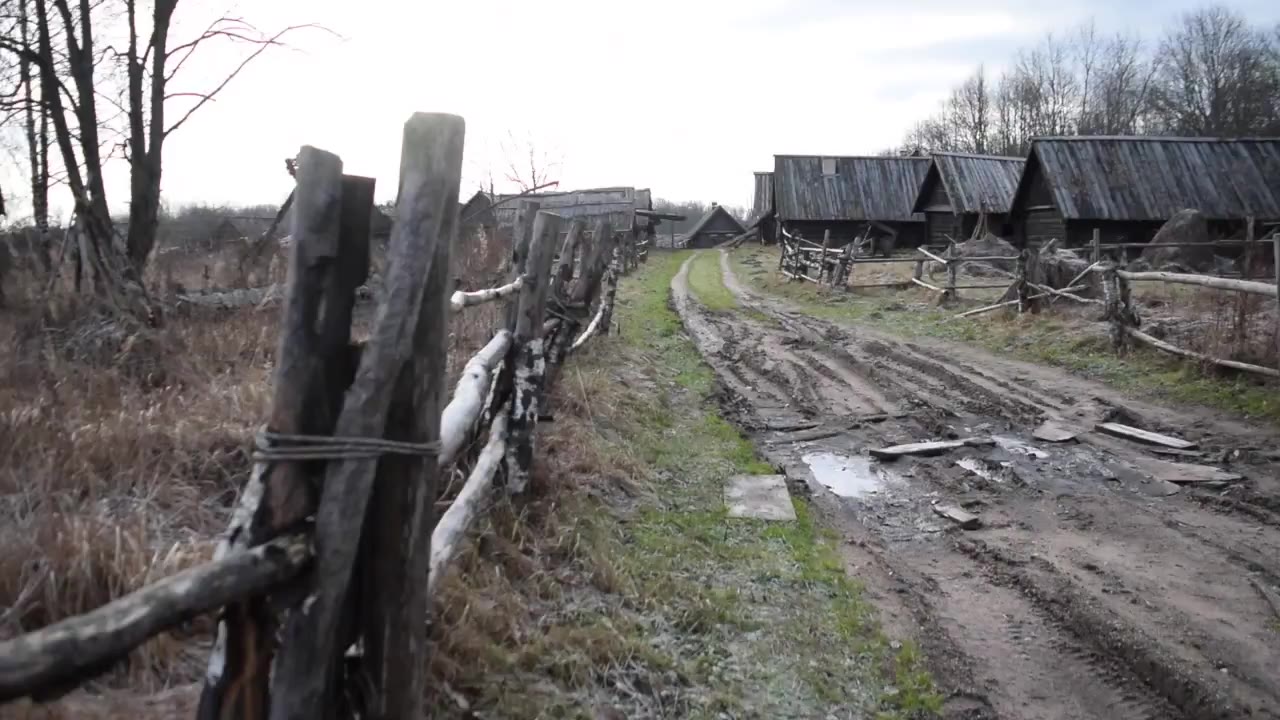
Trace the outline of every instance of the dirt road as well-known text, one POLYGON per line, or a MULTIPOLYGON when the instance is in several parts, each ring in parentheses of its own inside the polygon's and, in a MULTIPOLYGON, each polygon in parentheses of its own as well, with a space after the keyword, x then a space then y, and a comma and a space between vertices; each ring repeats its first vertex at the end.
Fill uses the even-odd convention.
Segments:
POLYGON ((724 405, 773 462, 787 470, 792 492, 810 492, 819 513, 843 538, 842 549, 850 573, 863 581, 890 634, 918 639, 947 698, 946 718, 1058 719, 1280 718, 1280 607, 1271 606, 1280 590, 1280 479, 1276 433, 1196 409, 1176 409, 1120 399, 1114 391, 1058 370, 999 358, 961 345, 904 341, 882 333, 814 319, 744 288, 721 256, 724 280, 744 311, 711 313, 688 294, 686 267, 673 283, 673 297, 682 319, 726 387, 724 405), (997 444, 881 463, 868 458, 866 449, 919 441, 972 436, 993 438, 997 444), (1104 420, 1194 440, 1199 456, 1160 456, 1155 448, 1093 431, 1104 420), (1182 471, 1173 461, 1210 464, 1244 477, 1236 482, 1169 483, 1182 471), (1073 441, 1054 443, 1034 440, 1031 432, 1047 419, 1083 430, 1073 441), (981 518, 981 527, 967 531, 935 513, 935 503, 962 507, 981 518))

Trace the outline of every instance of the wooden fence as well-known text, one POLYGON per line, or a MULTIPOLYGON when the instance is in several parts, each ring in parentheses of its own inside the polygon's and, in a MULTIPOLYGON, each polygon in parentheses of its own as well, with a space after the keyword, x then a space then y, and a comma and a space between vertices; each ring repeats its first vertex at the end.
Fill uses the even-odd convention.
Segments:
POLYGON ((920 286, 940 294, 940 300, 946 301, 958 298, 958 290, 1008 288, 1011 293, 1026 285, 1026 270, 1025 255, 965 257, 955 255, 954 243, 946 247, 924 246, 917 248, 915 257, 878 257, 858 255, 862 244, 851 242, 839 249, 829 247, 830 231, 826 232, 821 244, 794 237, 784 229, 781 233, 781 249, 779 269, 788 279, 829 285, 834 288, 853 289, 920 286), (994 261, 1017 262, 1018 271, 1011 282, 958 284, 958 269, 961 264, 969 262, 990 262, 994 261), (911 279, 897 281, 864 283, 856 283, 855 272, 857 265, 915 264, 911 279), (928 261, 942 265, 946 273, 946 283, 940 286, 924 280, 924 266, 928 261))
POLYGON ((1151 243, 1124 243, 1103 245, 1096 229, 1091 240, 1089 264, 1061 289, 1029 280, 1029 249, 1014 256, 966 257, 956 256, 954 243, 944 248, 925 246, 916 249, 915 257, 886 258, 858 256, 859 243, 851 243, 840 249, 829 248, 829 231, 820 245, 781 231, 779 269, 787 278, 848 289, 919 286, 940 294, 942 300, 956 299, 958 289, 1006 289, 998 302, 956 314, 959 319, 1017 305, 1019 314, 1033 308, 1036 301, 1061 299, 1103 307, 1103 318, 1110 323, 1113 346, 1121 352, 1132 339, 1167 353, 1205 363, 1280 379, 1280 369, 1214 357, 1173 345, 1140 330, 1141 322, 1130 292, 1131 282, 1160 282, 1198 286, 1276 298, 1276 355, 1280 359, 1280 229, 1264 242, 1256 241, 1253 220, 1248 220, 1245 239, 1204 242, 1161 243, 1159 247, 1242 248, 1241 277, 1163 272, 1138 272, 1127 270, 1123 262, 1129 251, 1151 249, 1151 243), (963 262, 1017 262, 1011 283, 957 285, 957 267, 963 262), (858 264, 915 263, 915 269, 910 280, 860 284, 853 282, 853 270, 858 264), (1256 260, 1264 247, 1270 250, 1276 277, 1262 281, 1249 279, 1256 260), (947 272, 946 284, 939 286, 923 279, 924 262, 940 263, 947 272), (1104 299, 1091 298, 1076 294, 1090 287, 1089 275, 1099 275, 1104 299))
POLYGON ((588 233, 581 219, 569 223, 562 246, 556 247, 563 219, 528 200, 520 201, 510 279, 500 287, 453 293, 449 269, 455 239, 464 129, 460 116, 417 113, 405 124, 398 198, 382 298, 367 342, 352 343, 351 324, 357 289, 367 275, 374 180, 346 175, 338 155, 307 146, 299 154, 288 284, 283 307, 270 417, 256 440, 252 473, 213 560, 142 588, 95 610, 0 643, 0 700, 54 698, 98 676, 150 638, 195 616, 221 610, 197 717, 203 720, 258 718, 297 720, 337 716, 399 718, 422 717, 430 601, 469 528, 497 487, 515 495, 526 490, 535 452, 535 426, 546 409, 547 393, 567 355, 594 336, 608 333, 619 273, 643 260, 646 248, 630 232, 621 238, 602 220, 588 233), (506 323, 466 365, 447 405, 445 348, 451 314, 484 302, 507 301, 506 323), (441 473, 465 471, 468 480, 437 522, 434 516, 441 473))

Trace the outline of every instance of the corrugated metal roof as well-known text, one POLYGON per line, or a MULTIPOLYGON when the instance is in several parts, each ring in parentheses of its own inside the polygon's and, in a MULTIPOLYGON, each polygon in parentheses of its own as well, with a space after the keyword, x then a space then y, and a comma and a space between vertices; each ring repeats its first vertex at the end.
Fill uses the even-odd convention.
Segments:
POLYGON ((1210 219, 1280 219, 1280 139, 1161 138, 1157 137, 1055 137, 1033 139, 1027 166, 1015 195, 1015 208, 1024 204, 1033 168, 1039 168, 1064 219, 1156 221, 1168 219, 1182 209, 1196 209, 1210 219))
POLYGON ((923 211, 937 182, 942 182, 955 214, 980 213, 1008 213, 1025 163, 1023 158, 952 153, 935 153, 913 207, 916 212, 923 211))
MULTIPOLYGON (((595 218, 603 216, 609 219, 614 230, 629 231, 635 220, 634 210, 640 207, 648 208, 651 204, 648 199, 649 192, 646 188, 639 191, 631 187, 608 187, 560 192, 534 193, 520 198, 538 201, 542 210, 552 211, 566 218, 595 218)), ((513 195, 499 195, 495 197, 495 212, 499 226, 514 226, 518 204, 513 195)))
POLYGON ((773 172, 754 172, 754 186, 753 203, 749 220, 753 221, 758 218, 769 213, 773 208, 773 172))
POLYGON ((928 158, 803 156, 775 155, 774 198, 779 220, 836 220, 923 221, 923 215, 912 211, 918 191, 931 162, 928 158), (835 174, 823 175, 823 160, 834 163, 835 174))

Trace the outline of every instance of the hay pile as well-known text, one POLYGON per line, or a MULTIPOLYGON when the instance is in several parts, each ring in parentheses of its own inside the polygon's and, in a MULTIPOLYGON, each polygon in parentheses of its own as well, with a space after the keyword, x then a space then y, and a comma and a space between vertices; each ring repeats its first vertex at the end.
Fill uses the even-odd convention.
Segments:
POLYGON ((1153 238, 1148 248, 1144 249, 1139 259, 1130 266, 1136 270, 1148 269, 1199 272, 1210 272, 1216 269, 1215 256, 1206 220, 1198 210, 1184 209, 1168 220, 1153 238), (1168 247, 1169 243, 1204 243, 1204 246, 1182 247, 1168 247))

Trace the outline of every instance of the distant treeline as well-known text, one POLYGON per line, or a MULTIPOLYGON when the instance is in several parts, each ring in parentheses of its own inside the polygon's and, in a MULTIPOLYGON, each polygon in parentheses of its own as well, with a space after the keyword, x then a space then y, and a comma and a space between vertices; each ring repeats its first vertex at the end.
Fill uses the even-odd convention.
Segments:
POLYGON ((981 66, 950 95, 936 114, 919 122, 906 135, 902 146, 886 152, 900 154, 946 151, 1019 156, 1026 154, 1031 137, 1075 135, 1280 136, 1280 24, 1270 28, 1254 24, 1233 8, 1215 5, 1181 15, 1158 39, 1146 39, 1132 31, 1101 35, 1092 20, 1063 35, 1048 34, 1035 47, 1018 51, 1009 69, 992 79, 981 66))

